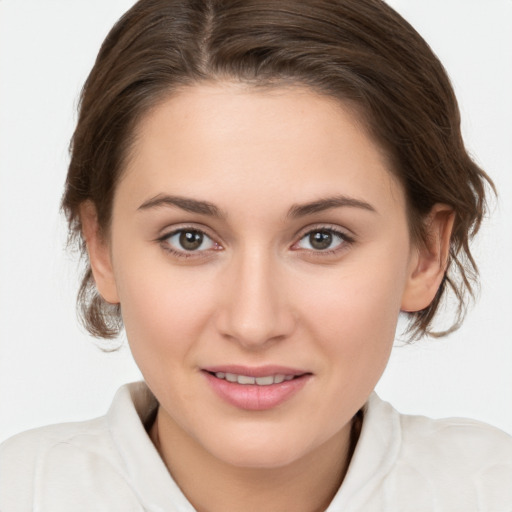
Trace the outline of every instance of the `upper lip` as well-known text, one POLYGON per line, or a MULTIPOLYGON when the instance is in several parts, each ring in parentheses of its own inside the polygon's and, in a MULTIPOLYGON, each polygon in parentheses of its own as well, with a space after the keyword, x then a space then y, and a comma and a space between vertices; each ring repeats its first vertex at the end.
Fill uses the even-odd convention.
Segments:
POLYGON ((217 373, 221 372, 254 377, 261 377, 273 375, 297 376, 312 373, 301 369, 292 368, 278 365, 267 365, 255 367, 256 366, 230 365, 218 365, 216 366, 203 367, 202 370, 212 373, 217 373))

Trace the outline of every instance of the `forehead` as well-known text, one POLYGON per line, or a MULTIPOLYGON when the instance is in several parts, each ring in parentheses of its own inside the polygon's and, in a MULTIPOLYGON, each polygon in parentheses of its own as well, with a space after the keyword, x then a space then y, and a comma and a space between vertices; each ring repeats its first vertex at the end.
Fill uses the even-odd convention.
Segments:
POLYGON ((369 136, 356 109, 352 106, 299 87, 280 88, 262 90, 239 84, 224 83, 187 87, 163 101, 145 116, 138 126, 134 144, 120 188, 129 186, 139 198, 164 193, 188 195, 216 202, 226 199, 231 207, 235 206, 234 198, 257 196, 282 203, 284 207, 295 202, 303 202, 335 193, 360 196, 392 206, 403 206, 403 191, 391 173, 384 151, 369 136))

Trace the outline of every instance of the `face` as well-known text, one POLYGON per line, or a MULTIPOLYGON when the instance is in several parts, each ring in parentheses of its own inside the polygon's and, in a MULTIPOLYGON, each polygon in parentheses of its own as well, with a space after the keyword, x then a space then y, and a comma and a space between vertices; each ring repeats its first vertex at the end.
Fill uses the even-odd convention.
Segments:
POLYGON ((284 89, 262 92, 229 84, 195 86, 182 91, 155 108, 139 125, 137 142, 115 194, 107 264, 94 263, 96 281, 105 299, 120 303, 128 340, 136 361, 159 402, 162 421, 217 459, 240 466, 277 467, 302 458, 347 432, 352 417, 365 402, 385 368, 393 341, 397 320, 418 270, 419 255, 410 242, 403 189, 390 173, 384 155, 357 122, 356 115, 329 99, 302 89, 284 89))

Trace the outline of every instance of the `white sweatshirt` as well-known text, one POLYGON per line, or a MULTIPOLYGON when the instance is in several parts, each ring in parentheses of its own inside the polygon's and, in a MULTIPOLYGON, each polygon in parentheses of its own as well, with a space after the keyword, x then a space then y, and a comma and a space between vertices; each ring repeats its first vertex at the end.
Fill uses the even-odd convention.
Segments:
MULTIPOLYGON (((0 446, 0 512, 7 512, 130 512, 134 511, 161 512, 194 512, 193 508, 173 480, 147 434, 144 425, 157 406, 157 402, 144 383, 134 383, 120 388, 106 416, 85 422, 63 424, 46 427, 19 434, 0 446)), ((472 420, 458 419, 433 420, 423 417, 402 415, 373 393, 366 405, 361 434, 346 477, 326 512, 512 512, 512 437, 495 428, 472 420)))

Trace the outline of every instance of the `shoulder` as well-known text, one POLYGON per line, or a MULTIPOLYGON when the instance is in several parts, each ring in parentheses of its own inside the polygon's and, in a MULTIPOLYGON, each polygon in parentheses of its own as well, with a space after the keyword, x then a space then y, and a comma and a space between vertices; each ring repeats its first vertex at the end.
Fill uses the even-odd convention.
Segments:
POLYGON ((0 510, 8 512, 13 511, 32 510, 34 504, 42 500, 39 496, 41 490, 67 485, 75 478, 79 477, 87 465, 98 465, 98 461, 115 458, 115 451, 108 434, 108 429, 104 417, 89 421, 55 425, 31 430, 17 435, 4 442, 0 447, 0 510))
POLYGON ((460 418, 433 419, 421 416, 405 415, 400 414, 400 418, 402 438, 402 447, 401 454, 403 458, 414 458, 417 464, 420 453, 426 462, 434 464, 443 462, 449 465, 456 464, 461 466, 461 471, 483 470, 498 465, 509 466, 512 470, 512 437, 506 433, 497 428, 475 420, 460 418))
POLYGON ((151 449, 151 444, 138 413, 148 415, 155 405, 147 399, 148 394, 142 386, 135 384, 122 387, 118 392, 106 416, 82 422, 60 424, 31 430, 17 435, 0 444, 0 511, 5 512, 23 512, 35 509, 56 512, 72 510, 77 511, 96 510, 100 502, 103 510, 140 510, 131 482, 127 460, 133 443, 139 446, 143 456, 151 449))
POLYGON ((436 420, 425 417, 401 414, 388 403, 380 399, 376 393, 372 393, 363 409, 363 422, 358 441, 344 481, 328 510, 334 512, 341 510, 352 512, 369 511, 392 512, 499 512, 512 511, 512 437, 495 428, 476 421, 456 418, 436 420))
POLYGON ((8 467, 12 470, 33 464, 39 459, 47 455, 51 451, 60 446, 74 446, 86 449, 91 448, 100 444, 105 444, 107 427, 106 418, 102 417, 97 419, 81 422, 57 424, 31 430, 15 435, 0 445, 0 468, 8 467))
POLYGON ((452 511, 475 509, 486 511, 495 511, 506 510, 512 502, 512 437, 499 429, 475 420, 458 418, 432 419, 425 417, 400 414, 401 436, 400 448, 392 478, 398 486, 411 485, 419 495, 423 492, 433 500, 432 505, 448 507, 452 511))

